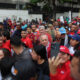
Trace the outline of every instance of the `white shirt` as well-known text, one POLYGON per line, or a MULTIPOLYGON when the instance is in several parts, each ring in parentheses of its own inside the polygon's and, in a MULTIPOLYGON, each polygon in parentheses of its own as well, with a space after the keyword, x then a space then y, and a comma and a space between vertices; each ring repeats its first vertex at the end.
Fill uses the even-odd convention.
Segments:
POLYGON ((70 54, 74 54, 75 52, 74 47, 70 46, 69 48, 70 54))

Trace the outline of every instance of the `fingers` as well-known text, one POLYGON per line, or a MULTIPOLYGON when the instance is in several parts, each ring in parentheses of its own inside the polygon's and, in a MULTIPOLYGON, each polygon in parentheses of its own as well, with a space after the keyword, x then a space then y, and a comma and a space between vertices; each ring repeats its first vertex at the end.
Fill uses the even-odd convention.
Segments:
POLYGON ((52 62, 56 61, 55 60, 55 56, 52 57, 52 62))
POLYGON ((51 59, 49 58, 48 62, 49 60, 49 64, 50 66, 53 65, 51 66, 56 67, 61 63, 62 59, 61 60, 59 54, 56 58, 56 60, 54 55, 51 59))
POLYGON ((53 63, 55 59, 55 57, 51 57, 53 58, 49 58, 48 61, 49 63, 49 67, 53 66, 53 63))
POLYGON ((54 63, 54 64, 59 65, 57 64, 60 58, 60 56, 58 55, 55 60, 54 63))
POLYGON ((57 61, 57 65, 60 65, 62 61, 62 59, 59 59, 58 63, 57 61))

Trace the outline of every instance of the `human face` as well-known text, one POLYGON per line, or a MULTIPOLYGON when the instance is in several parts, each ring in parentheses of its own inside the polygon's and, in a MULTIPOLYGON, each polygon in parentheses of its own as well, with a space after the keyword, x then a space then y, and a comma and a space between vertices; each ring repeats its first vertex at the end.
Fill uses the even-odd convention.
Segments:
POLYGON ((19 29, 22 27, 20 25, 16 25, 16 28, 19 29))
POLYGON ((41 36, 40 43, 41 44, 45 46, 49 45, 48 44, 48 40, 47 36, 41 36))
POLYGON ((69 23, 69 27, 73 26, 72 25, 72 23, 69 23))
POLYGON ((4 56, 4 54, 2 50, 0 50, 0 61, 4 56))
POLYGON ((3 27, 4 26, 0 25, 0 29, 3 29, 3 27))
POLYGON ((33 60, 37 61, 38 60, 38 56, 34 50, 32 50, 31 55, 33 60))
POLYGON ((22 31, 21 33, 21 37, 24 38, 26 38, 26 34, 27 36, 26 31, 22 31))
POLYGON ((2 46, 3 42, 3 38, 1 36, 0 38, 0 46, 2 46))
POLYGON ((64 39, 65 38, 65 34, 61 34, 61 39, 64 39))
POLYGON ((76 80, 80 80, 80 76, 79 67, 79 58, 75 57, 74 56, 71 62, 70 68, 71 72, 71 76, 76 80))
POLYGON ((53 26, 49 26, 51 30, 53 30, 53 26))
POLYGON ((31 29, 29 28, 27 28, 27 32, 30 33, 31 33, 31 29))
POLYGON ((35 31, 36 29, 36 25, 32 25, 32 30, 35 31))
POLYGON ((79 43, 78 41, 71 39, 70 41, 70 45, 74 47, 79 43))
POLYGON ((59 31, 59 28, 56 28, 56 31, 59 31))
POLYGON ((66 28, 66 33, 69 34, 69 30, 67 29, 66 28))
POLYGON ((5 36, 1 36, 3 37, 3 41, 6 41, 6 37, 5 36))
POLYGON ((58 52, 60 53, 58 54, 61 60, 61 64, 63 64, 67 62, 70 58, 70 56, 66 53, 62 52, 58 52))
POLYGON ((56 31, 56 37, 57 39, 61 38, 61 35, 59 31, 56 31))
POLYGON ((75 31, 76 27, 77 26, 73 25, 71 27, 71 31, 75 31))
POLYGON ((58 26, 58 22, 55 22, 55 26, 58 26))
POLYGON ((58 33, 56 35, 56 39, 60 39, 61 35, 62 34, 58 33))
POLYGON ((46 34, 45 33, 45 29, 40 28, 39 31, 40 35, 46 34))

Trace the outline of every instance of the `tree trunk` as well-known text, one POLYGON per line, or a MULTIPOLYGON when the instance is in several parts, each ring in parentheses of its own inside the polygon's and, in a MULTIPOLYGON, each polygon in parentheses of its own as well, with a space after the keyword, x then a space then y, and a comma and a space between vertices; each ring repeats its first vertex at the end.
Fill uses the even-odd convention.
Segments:
POLYGON ((52 7, 53 13, 52 13, 55 20, 56 18, 56 9, 55 0, 52 0, 52 7))

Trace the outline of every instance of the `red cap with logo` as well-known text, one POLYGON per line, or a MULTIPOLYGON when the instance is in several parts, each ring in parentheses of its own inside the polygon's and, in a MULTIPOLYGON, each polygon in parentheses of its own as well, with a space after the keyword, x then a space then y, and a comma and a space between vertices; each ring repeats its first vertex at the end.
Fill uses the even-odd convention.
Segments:
POLYGON ((66 54, 70 54, 71 55, 68 48, 65 46, 60 46, 60 51, 66 53, 66 54))

